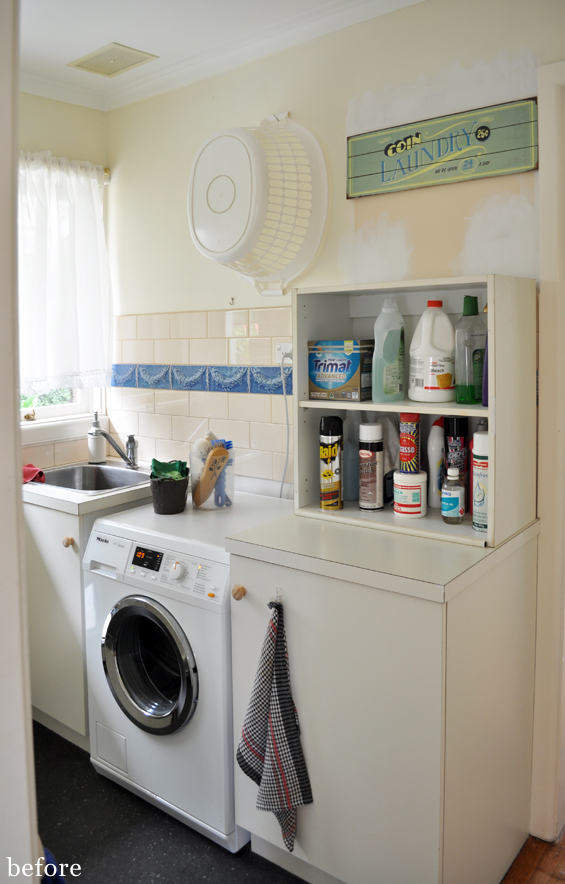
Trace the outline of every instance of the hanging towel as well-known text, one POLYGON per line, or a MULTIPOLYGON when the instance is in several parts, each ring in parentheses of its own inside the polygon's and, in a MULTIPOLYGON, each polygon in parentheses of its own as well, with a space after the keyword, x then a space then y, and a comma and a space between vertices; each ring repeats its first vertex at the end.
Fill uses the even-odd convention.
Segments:
POLYGON ((269 602, 272 614, 262 649, 258 668, 242 730, 242 736, 236 755, 237 761, 243 772, 259 785, 256 807, 260 810, 272 811, 278 820, 285 845, 289 851, 293 852, 296 830, 297 806, 313 803, 311 787, 302 751, 297 713, 292 698, 282 602, 269 602))
POLYGON ((44 472, 31 464, 23 465, 23 484, 33 481, 45 482, 44 472))

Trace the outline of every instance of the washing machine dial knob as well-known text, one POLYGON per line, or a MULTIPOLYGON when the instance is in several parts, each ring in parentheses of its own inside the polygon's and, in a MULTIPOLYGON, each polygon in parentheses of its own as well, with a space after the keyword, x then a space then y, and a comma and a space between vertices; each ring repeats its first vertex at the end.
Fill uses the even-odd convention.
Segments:
POLYGON ((185 565, 177 561, 170 567, 169 571, 169 575, 170 579, 175 580, 181 580, 184 576, 186 572, 186 568, 185 565))

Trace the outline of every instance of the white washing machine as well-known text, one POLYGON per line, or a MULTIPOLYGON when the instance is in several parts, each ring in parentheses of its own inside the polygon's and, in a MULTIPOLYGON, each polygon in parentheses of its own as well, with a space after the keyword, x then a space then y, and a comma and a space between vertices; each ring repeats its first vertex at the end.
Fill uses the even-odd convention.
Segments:
POLYGON ((239 493, 231 509, 193 510, 189 505, 183 514, 168 516, 154 514, 152 504, 95 521, 84 558, 85 625, 91 762, 98 771, 235 853, 249 840, 249 833, 237 826, 234 815, 230 603, 229 555, 225 550, 225 537, 290 513, 291 501, 239 493))

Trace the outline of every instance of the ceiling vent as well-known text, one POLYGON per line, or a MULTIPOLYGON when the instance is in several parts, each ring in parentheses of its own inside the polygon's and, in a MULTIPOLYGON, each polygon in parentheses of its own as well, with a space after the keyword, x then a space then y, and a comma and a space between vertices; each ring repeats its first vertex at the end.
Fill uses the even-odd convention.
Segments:
POLYGON ((158 56, 137 50, 118 43, 112 43, 68 64, 68 66, 92 73, 108 77, 112 77, 130 70, 158 58, 158 56))

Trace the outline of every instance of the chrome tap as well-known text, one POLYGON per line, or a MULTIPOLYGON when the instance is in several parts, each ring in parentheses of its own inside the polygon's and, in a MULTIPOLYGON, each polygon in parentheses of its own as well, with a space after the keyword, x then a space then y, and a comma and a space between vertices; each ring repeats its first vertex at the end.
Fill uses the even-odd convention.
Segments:
MULTIPOLYGON (((119 455, 124 461, 129 469, 138 469, 137 454, 138 444, 133 435, 128 435, 125 453, 111 435, 101 428, 98 421, 98 413, 95 413, 93 425, 88 434, 89 438, 89 450, 92 446, 92 443, 96 444, 95 437, 103 437, 119 455)), ((97 457, 89 457, 89 462, 99 463, 105 462, 105 458, 99 459, 100 455, 97 457)))

